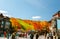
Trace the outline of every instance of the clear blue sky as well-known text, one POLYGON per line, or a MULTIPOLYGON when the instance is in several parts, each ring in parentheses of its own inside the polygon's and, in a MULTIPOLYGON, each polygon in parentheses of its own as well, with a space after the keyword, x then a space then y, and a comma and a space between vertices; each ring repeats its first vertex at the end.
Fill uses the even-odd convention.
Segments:
POLYGON ((53 14, 60 10, 60 0, 0 0, 0 10, 4 10, 8 12, 8 14, 14 17, 16 17, 26 19, 32 19, 33 16, 38 16, 42 17, 38 20, 50 20, 51 19, 53 14))

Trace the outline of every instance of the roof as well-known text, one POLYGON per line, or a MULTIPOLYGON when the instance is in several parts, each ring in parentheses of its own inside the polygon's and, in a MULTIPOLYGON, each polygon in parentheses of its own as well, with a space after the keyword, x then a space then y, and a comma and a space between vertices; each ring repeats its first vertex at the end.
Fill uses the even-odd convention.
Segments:
POLYGON ((60 14, 60 11, 59 11, 52 16, 55 16, 60 14))

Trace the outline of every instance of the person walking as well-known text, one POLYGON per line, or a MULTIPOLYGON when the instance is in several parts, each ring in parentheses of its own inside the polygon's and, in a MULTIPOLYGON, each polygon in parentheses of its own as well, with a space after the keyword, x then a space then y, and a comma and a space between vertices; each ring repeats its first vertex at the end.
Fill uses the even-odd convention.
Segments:
POLYGON ((36 35, 36 39, 40 38, 39 37, 39 33, 37 31, 36 35))
POLYGON ((30 39, 33 39, 34 38, 34 34, 33 31, 30 35, 30 39))
POLYGON ((6 37, 6 31, 4 31, 4 37, 6 37))
POLYGON ((53 39, 53 36, 51 32, 49 34, 49 38, 52 39, 53 39))
POLYGON ((15 39, 15 33, 12 34, 12 39, 15 39))

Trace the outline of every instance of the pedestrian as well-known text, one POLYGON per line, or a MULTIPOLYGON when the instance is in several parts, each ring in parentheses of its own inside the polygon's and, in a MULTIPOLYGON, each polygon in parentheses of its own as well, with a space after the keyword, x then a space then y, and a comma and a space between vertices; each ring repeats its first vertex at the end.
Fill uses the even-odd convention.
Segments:
POLYGON ((33 39, 34 38, 34 34, 33 31, 30 35, 30 39, 33 39))
POLYGON ((40 38, 39 37, 39 33, 37 31, 36 35, 36 39, 40 38))
POLYGON ((6 31, 4 31, 4 37, 6 37, 6 31))
POLYGON ((15 39, 15 33, 12 34, 12 39, 15 39))
POLYGON ((51 33, 50 31, 49 36, 50 38, 53 39, 52 31, 51 33))
POLYGON ((48 32, 46 38, 49 39, 49 34, 48 32))

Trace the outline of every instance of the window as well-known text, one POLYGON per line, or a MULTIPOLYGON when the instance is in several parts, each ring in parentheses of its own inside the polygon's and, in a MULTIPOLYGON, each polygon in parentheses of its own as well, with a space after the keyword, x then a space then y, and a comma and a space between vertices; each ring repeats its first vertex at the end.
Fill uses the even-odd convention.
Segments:
POLYGON ((60 19, 57 19, 57 28, 60 29, 60 19))
POLYGON ((10 24, 10 22, 6 22, 5 24, 5 28, 9 28, 10 24))

